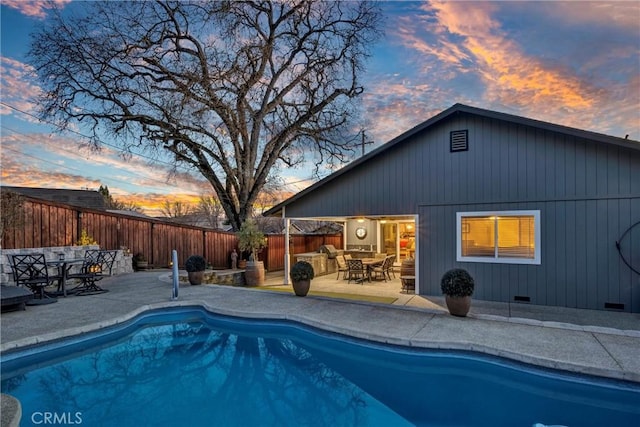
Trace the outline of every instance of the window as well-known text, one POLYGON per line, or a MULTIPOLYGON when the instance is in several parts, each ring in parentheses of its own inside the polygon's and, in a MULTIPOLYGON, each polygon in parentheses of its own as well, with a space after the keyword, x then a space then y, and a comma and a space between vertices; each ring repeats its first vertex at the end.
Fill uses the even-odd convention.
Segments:
POLYGON ((540 264, 540 211, 504 211, 500 212, 457 212, 457 261, 470 262, 505 263, 522 264, 540 264))

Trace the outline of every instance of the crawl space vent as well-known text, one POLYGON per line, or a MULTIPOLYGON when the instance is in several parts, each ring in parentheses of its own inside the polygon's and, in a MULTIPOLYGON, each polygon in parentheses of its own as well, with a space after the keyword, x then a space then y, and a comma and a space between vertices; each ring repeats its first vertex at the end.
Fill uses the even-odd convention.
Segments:
POLYGON ((450 131, 450 152, 468 151, 468 130, 459 130, 455 131, 450 131))

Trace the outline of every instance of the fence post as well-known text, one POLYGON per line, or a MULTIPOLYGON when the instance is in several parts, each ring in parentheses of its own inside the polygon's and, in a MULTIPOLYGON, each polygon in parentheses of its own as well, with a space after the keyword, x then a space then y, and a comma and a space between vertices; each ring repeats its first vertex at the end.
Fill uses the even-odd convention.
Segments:
POLYGON ((71 243, 73 244, 76 240, 77 242, 82 234, 83 224, 82 218, 83 220, 83 215, 82 211, 77 211, 77 222, 76 239, 72 239, 75 241, 71 243))

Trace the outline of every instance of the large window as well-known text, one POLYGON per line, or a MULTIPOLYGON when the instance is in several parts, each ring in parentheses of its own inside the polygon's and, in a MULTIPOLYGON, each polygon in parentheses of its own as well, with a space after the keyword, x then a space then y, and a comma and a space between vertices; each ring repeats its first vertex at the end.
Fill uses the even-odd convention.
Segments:
POLYGON ((540 264, 540 211, 504 211, 500 212, 457 212, 457 261, 526 264, 540 264))

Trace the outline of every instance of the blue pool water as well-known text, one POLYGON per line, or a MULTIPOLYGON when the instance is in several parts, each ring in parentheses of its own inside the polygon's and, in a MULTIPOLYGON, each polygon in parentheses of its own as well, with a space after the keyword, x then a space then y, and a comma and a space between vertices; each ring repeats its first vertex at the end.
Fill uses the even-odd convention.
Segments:
POLYGON ((2 392, 11 394, 21 401, 23 414, 22 425, 58 424, 96 426, 512 426, 532 426, 537 423, 571 426, 640 426, 640 384, 605 380, 544 370, 472 353, 423 351, 356 340, 283 321, 250 320, 211 315, 201 308, 189 307, 148 312, 125 324, 71 340, 2 356, 2 392))

